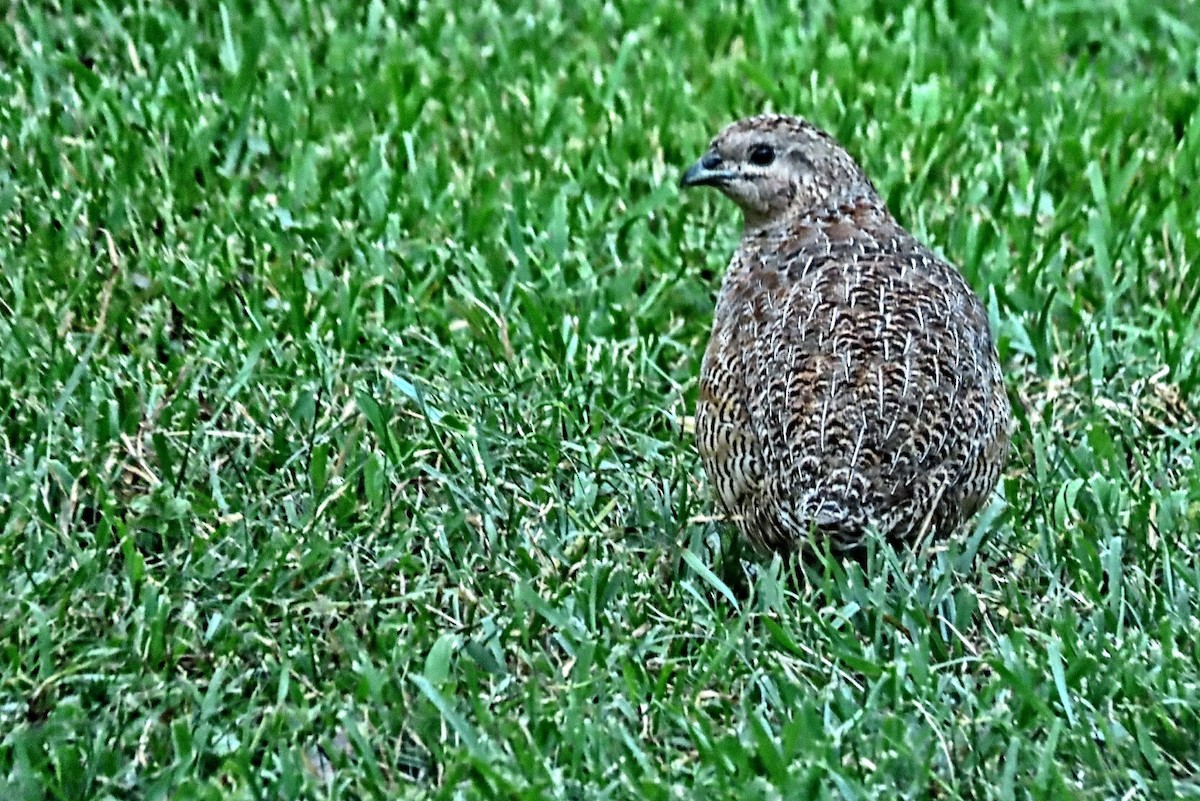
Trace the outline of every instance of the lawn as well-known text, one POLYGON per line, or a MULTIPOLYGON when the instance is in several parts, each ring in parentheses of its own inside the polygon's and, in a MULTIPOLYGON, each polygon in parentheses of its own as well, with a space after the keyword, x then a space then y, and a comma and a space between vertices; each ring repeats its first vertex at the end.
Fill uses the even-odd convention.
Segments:
POLYGON ((728 0, 498 4, 284 0, 183 3, 16 0, 0 15, 0 794, 2 799, 1145 799, 1200 798, 1200 115, 1200 3, 815 0, 792 12, 728 0), (741 551, 714 512, 688 429, 715 292, 739 231, 736 210, 713 193, 679 194, 678 176, 726 121, 767 109, 800 113, 834 132, 868 169, 902 222, 961 267, 990 310, 1017 419, 1011 462, 993 503, 957 541, 917 557, 875 543, 865 569, 828 560, 800 584, 775 563, 741 551))

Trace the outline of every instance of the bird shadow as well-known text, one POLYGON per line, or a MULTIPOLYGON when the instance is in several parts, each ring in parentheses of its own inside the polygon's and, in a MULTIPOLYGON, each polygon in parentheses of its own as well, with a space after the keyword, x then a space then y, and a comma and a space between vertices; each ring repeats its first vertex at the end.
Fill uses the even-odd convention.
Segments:
POLYGON ((807 547, 785 555, 758 551, 732 532, 718 532, 718 539, 710 538, 713 571, 743 607, 767 593, 816 608, 841 606, 852 600, 871 600, 901 609, 921 604, 932 614, 941 603, 961 591, 984 595, 998 565, 991 558, 982 558, 979 553, 992 533, 993 525, 981 525, 959 537, 917 547, 892 543, 876 535, 868 535, 858 547, 841 549, 807 547))

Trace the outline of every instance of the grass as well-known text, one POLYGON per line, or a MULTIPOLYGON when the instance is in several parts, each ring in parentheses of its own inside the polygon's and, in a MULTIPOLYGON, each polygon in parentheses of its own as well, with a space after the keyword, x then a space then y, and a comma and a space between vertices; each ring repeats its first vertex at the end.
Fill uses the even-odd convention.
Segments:
POLYGON ((0 27, 0 792, 5 799, 579 798, 1116 799, 1200 797, 1200 193, 1200 7, 1188 2, 809 2, 800 13, 740 2, 451 4, 288 0, 189 4, 15 0, 0 27), (733 561, 730 532, 716 522, 684 419, 690 413, 715 290, 739 231, 735 210, 711 196, 680 198, 675 180, 722 123, 766 108, 799 112, 834 131, 862 160, 903 222, 955 261, 989 305, 1018 418, 1012 462, 994 503, 962 540, 923 560, 877 548, 867 569, 829 563, 807 590, 781 579, 778 564, 733 561))

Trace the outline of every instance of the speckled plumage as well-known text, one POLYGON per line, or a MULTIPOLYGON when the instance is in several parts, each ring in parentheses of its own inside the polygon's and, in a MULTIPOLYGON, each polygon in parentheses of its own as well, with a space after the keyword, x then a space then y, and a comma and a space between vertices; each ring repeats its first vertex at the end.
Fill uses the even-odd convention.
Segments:
POLYGON ((915 239, 897 223, 860 167, 831 137, 799 118, 767 115, 736 122, 716 136, 708 153, 684 175, 683 185, 714 185, 742 208, 746 228, 720 289, 711 336, 702 364, 696 430, 699 453, 718 500, 745 538, 760 547, 785 553, 827 541, 836 551, 856 547, 870 528, 897 542, 949 535, 974 514, 994 488, 1007 457, 1011 414, 985 310, 960 273, 915 239))

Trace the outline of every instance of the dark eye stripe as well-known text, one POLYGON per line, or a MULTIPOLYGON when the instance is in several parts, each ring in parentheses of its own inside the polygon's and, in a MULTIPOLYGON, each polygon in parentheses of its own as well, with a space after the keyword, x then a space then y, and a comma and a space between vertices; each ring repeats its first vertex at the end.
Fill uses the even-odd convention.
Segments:
POLYGON ((815 171, 816 169, 816 164, 801 150, 797 149, 789 152, 789 155, 793 157, 810 170, 815 171))

